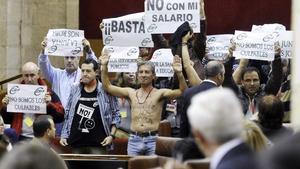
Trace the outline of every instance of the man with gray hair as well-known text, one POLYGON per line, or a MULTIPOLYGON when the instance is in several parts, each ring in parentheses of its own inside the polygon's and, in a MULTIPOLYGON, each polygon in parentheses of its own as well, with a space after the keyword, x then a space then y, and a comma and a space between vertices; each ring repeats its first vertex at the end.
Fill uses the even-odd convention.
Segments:
POLYGON ((224 66, 221 62, 217 61, 211 61, 209 62, 208 62, 204 69, 205 69, 205 80, 202 81, 202 83, 196 86, 190 88, 185 91, 183 95, 184 104, 183 108, 183 112, 181 116, 180 133, 180 137, 184 137, 191 136, 191 134, 190 125, 186 115, 187 109, 190 104, 191 98, 198 93, 214 88, 215 88, 222 85, 224 80, 225 74, 225 70, 224 66))
POLYGON ((211 158, 210 169, 227 169, 231 168, 238 169, 253 169, 257 168, 257 164, 255 161, 254 154, 250 148, 243 142, 240 135, 241 135, 243 128, 243 113, 242 108, 238 99, 235 95, 234 92, 229 89, 220 89, 216 88, 198 94, 194 96, 188 109, 188 118, 192 127, 192 132, 198 146, 206 156, 211 158))

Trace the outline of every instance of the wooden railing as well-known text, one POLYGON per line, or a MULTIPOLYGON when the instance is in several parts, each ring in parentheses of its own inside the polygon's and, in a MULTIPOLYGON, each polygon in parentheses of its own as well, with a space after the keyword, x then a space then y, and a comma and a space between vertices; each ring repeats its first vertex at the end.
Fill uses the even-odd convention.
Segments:
POLYGON ((14 76, 10 78, 6 79, 2 81, 0 81, 0 89, 3 90, 3 85, 14 80, 21 78, 23 76, 20 74, 15 76, 14 76))
POLYGON ((133 157, 132 156, 126 155, 103 155, 87 154, 60 154, 61 157, 65 160, 128 160, 133 157))
POLYGON ((128 162, 132 156, 124 155, 104 155, 86 154, 59 154, 66 163, 67 164, 69 169, 98 169, 102 168, 109 169, 128 169, 128 162))

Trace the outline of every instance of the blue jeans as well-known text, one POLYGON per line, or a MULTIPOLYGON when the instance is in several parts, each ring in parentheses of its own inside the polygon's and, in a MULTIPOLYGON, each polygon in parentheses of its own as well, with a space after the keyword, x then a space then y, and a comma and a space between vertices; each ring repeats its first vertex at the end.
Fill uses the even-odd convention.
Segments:
POLYGON ((128 142, 127 153, 129 155, 135 156, 138 155, 153 155, 155 154, 156 140, 157 136, 152 136, 142 137, 132 134, 130 134, 128 142))

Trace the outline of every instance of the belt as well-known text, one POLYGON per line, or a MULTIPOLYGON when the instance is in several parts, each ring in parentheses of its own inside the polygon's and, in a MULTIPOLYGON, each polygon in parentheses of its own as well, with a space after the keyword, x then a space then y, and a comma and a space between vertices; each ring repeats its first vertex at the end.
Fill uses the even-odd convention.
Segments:
POLYGON ((154 136, 158 134, 158 131, 154 131, 144 132, 131 131, 130 133, 137 136, 144 137, 150 136, 154 136))

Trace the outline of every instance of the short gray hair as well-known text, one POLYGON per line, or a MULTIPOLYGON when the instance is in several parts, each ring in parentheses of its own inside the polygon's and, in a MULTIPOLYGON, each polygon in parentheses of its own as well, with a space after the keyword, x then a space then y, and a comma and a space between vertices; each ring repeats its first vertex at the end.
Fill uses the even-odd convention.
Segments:
POLYGON ((146 65, 150 66, 151 70, 154 75, 156 74, 155 71, 155 66, 153 62, 149 61, 141 61, 143 62, 139 62, 138 65, 138 72, 139 70, 139 69, 141 66, 146 65))
POLYGON ((191 101, 191 104, 188 109, 188 117, 192 127, 195 131, 200 132, 208 141, 219 144, 222 144, 232 139, 240 137, 243 127, 243 117, 242 108, 238 99, 232 90, 224 88, 222 89, 217 88, 202 92, 194 96, 191 101))
POLYGON ((212 77, 216 76, 221 73, 224 73, 225 71, 224 65, 219 61, 211 61, 207 63, 204 68, 205 77, 208 78, 208 77, 212 77))

